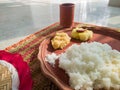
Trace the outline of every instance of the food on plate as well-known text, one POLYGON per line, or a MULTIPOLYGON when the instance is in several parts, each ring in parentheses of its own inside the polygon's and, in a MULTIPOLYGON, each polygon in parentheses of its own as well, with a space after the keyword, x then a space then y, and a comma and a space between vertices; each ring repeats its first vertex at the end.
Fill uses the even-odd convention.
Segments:
POLYGON ((73 29, 71 33, 71 37, 77 39, 79 39, 81 41, 86 41, 92 38, 93 36, 93 32, 90 30, 89 30, 82 28, 77 27, 73 29))
MULTIPOLYGON (((120 52, 111 48, 111 46, 107 44, 103 44, 98 42, 94 42, 88 43, 89 42, 86 42, 82 43, 80 45, 74 44, 67 49, 64 53, 60 54, 58 58, 59 58, 59 67, 65 70, 66 72, 69 76, 69 82, 70 86, 76 90, 92 90, 97 89, 97 90, 105 88, 103 89, 108 90, 120 90, 120 52)), ((51 56, 52 57, 56 59, 56 56, 52 54, 48 54, 49 56, 48 61, 47 59, 48 63, 51 56)), ((54 62, 53 63, 54 65, 54 62)))
POLYGON ((70 43, 71 37, 69 37, 67 33, 61 32, 57 32, 56 34, 51 41, 52 45, 54 49, 62 49, 67 45, 70 43))

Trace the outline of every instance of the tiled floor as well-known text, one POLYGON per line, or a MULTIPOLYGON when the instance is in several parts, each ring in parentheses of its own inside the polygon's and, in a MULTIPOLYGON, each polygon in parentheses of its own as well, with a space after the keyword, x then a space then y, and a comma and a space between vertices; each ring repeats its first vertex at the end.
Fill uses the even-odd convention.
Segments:
POLYGON ((59 5, 60 3, 71 2, 75 3, 75 21, 79 22, 92 23, 94 24, 106 26, 120 28, 120 7, 112 7, 108 6, 108 1, 110 0, 0 0, 0 49, 4 49, 4 48, 17 42, 22 39, 28 35, 37 31, 55 22, 59 22, 59 5))

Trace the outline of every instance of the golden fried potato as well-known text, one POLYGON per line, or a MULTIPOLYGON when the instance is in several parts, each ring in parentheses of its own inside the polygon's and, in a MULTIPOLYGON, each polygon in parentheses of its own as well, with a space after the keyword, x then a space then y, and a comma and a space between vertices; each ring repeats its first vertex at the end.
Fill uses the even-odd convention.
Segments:
POLYGON ((72 30, 71 37, 77 39, 79 39, 81 41, 86 41, 92 38, 93 36, 93 32, 89 30, 81 28, 76 28, 72 30))
POLYGON ((70 43, 71 37, 69 37, 67 33, 61 32, 57 32, 53 39, 51 41, 52 45, 54 49, 58 49, 58 48, 62 49, 67 45, 70 43))

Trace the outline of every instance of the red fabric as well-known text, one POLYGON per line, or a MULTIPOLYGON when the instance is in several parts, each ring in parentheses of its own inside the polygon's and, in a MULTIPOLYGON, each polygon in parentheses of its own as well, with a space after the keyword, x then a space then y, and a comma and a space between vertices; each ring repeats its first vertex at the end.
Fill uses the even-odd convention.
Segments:
POLYGON ((21 55, 16 53, 14 54, 7 52, 3 50, 0 50, 0 59, 3 60, 4 60, 11 64, 15 67, 18 72, 19 77, 20 81, 19 90, 32 90, 32 85, 33 83, 30 72, 30 69, 27 63, 23 61, 22 56, 21 55))

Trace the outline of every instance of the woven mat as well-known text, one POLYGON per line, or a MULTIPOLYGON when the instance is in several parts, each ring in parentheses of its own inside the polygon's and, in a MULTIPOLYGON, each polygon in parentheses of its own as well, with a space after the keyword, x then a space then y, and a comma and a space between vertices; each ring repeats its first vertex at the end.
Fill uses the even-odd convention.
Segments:
POLYGON ((1 64, 0 65, 0 90, 12 90, 12 77, 11 79, 12 75, 10 71, 9 71, 7 67, 1 64))
POLYGON ((38 51, 40 43, 45 39, 48 34, 49 36, 49 33, 54 32, 61 29, 62 27, 59 26, 59 23, 54 23, 56 24, 53 24, 35 33, 30 35, 24 39, 13 45, 6 48, 5 50, 10 52, 13 53, 20 53, 22 56, 25 62, 26 61, 30 67, 33 80, 34 84, 33 85, 33 90, 58 90, 58 87, 54 84, 47 78, 43 75, 41 70, 40 67, 40 63, 38 59, 37 58, 38 51))
MULTIPOLYGON (((34 82, 33 86, 33 90, 58 90, 58 88, 54 83, 44 76, 40 68, 40 63, 37 57, 39 46, 42 41, 50 34, 48 33, 54 32, 63 28, 59 26, 59 23, 54 23, 56 24, 53 24, 35 33, 30 35, 24 39, 13 45, 6 48, 5 50, 10 52, 13 53, 20 53, 22 56, 25 62, 26 61, 30 67, 31 71, 31 74, 34 82)), ((78 25, 82 25, 79 23, 74 23, 74 26, 78 25)))

